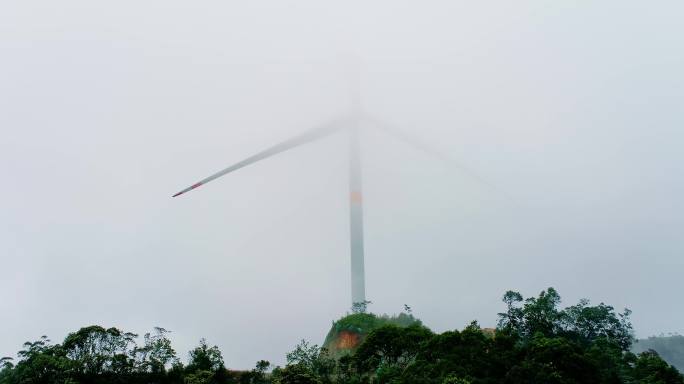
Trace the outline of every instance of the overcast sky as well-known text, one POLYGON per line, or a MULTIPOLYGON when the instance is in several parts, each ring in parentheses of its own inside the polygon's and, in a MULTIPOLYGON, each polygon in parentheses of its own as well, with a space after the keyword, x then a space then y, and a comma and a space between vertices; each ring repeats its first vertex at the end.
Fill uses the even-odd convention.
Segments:
POLYGON ((250 368, 260 358, 282 365, 285 354, 302 338, 321 344, 332 322, 350 307, 346 138, 339 134, 242 170, 174 200, 170 195, 206 176, 282 140, 347 112, 352 84, 357 80, 364 108, 378 118, 405 129, 454 161, 441 161, 367 126, 363 136, 367 295, 374 313, 398 313, 405 303, 434 331, 460 328, 476 318, 483 326, 494 326, 502 294, 510 288, 529 296, 554 285, 569 306, 582 297, 632 310, 637 336, 684 331, 683 315, 684 141, 684 4, 680 1, 243 1, 62 1, 2 1, 0 14, 0 356, 15 354, 23 342, 47 334, 56 342, 83 325, 98 324, 143 333, 158 325, 172 330, 175 347, 183 359, 202 336, 220 347, 229 368, 250 368), (494 188, 461 171, 460 165, 488 181, 494 188))

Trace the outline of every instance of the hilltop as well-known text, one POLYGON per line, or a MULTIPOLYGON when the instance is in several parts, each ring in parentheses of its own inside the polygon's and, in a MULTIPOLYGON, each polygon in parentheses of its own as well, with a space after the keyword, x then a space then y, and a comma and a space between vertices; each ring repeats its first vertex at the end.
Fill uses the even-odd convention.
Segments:
POLYGON ((352 354, 371 332, 386 325, 393 325, 404 328, 414 325, 422 325, 422 322, 409 313, 401 313, 398 315, 390 316, 385 314, 379 315, 368 313, 356 313, 349 314, 333 322, 332 326, 325 339, 323 346, 332 357, 338 358, 344 355, 352 354))

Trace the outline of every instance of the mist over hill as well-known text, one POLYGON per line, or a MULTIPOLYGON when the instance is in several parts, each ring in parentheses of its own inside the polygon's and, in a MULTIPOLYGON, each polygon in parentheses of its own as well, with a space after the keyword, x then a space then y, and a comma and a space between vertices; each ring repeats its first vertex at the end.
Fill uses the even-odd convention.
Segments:
POLYGON ((644 339, 636 340, 632 348, 633 353, 640 353, 652 350, 656 351, 663 359, 674 366, 679 370, 684 372, 684 336, 677 334, 653 336, 644 339))

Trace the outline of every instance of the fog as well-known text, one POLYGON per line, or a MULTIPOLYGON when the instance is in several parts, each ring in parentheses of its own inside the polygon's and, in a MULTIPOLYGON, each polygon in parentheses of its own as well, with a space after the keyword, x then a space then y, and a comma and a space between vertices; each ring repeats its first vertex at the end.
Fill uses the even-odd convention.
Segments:
POLYGON ((569 306, 584 297, 631 310, 637 336, 684 331, 680 301, 684 218, 683 123, 684 79, 683 2, 412 1, 145 1, 5 1, 0 6, 0 176, 0 356, 13 355, 23 342, 47 334, 56 342, 83 325, 98 324, 143 333, 158 325, 169 329, 182 360, 202 336, 221 348, 228 368, 250 368, 260 358, 282 365, 285 354, 302 338, 321 344, 332 322, 350 308, 347 143, 342 132, 245 168, 173 200, 170 195, 210 174, 292 136, 348 113, 356 86, 365 112, 406 131, 442 155, 436 157, 364 124, 362 143, 366 248, 366 291, 373 313, 398 313, 409 303, 416 316, 435 331, 459 328, 473 320, 494 327, 502 293, 511 288, 529 296, 553 285, 569 306))

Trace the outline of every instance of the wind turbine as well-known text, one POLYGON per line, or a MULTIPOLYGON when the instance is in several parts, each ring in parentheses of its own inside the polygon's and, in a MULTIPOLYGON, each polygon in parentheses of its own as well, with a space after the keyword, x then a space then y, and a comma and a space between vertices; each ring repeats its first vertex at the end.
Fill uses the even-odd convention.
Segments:
MULTIPOLYGON (((444 156, 402 131, 391 125, 362 113, 357 104, 347 116, 312 129, 262 151, 209 176, 173 195, 175 197, 195 189, 220 177, 260 161, 289 150, 321 139, 344 130, 348 135, 349 157, 350 233, 351 273, 351 290, 352 308, 364 308, 367 303, 365 293, 364 241, 363 208, 362 179, 362 165, 360 135, 360 127, 363 122, 367 122, 386 133, 393 135, 400 140, 432 155, 443 161, 447 160, 444 156)), ((484 184, 491 185, 459 165, 461 170, 484 184)))
POLYGON ((362 175, 362 163, 360 149, 360 142, 359 127, 362 120, 357 115, 335 120, 310 130, 264 150, 209 176, 173 195, 176 197, 208 183, 220 177, 255 163, 291 149, 313 142, 341 131, 347 131, 349 140, 349 181, 350 203, 350 239, 351 261, 351 290, 352 306, 366 305, 365 288, 364 247, 363 212, 362 175))

